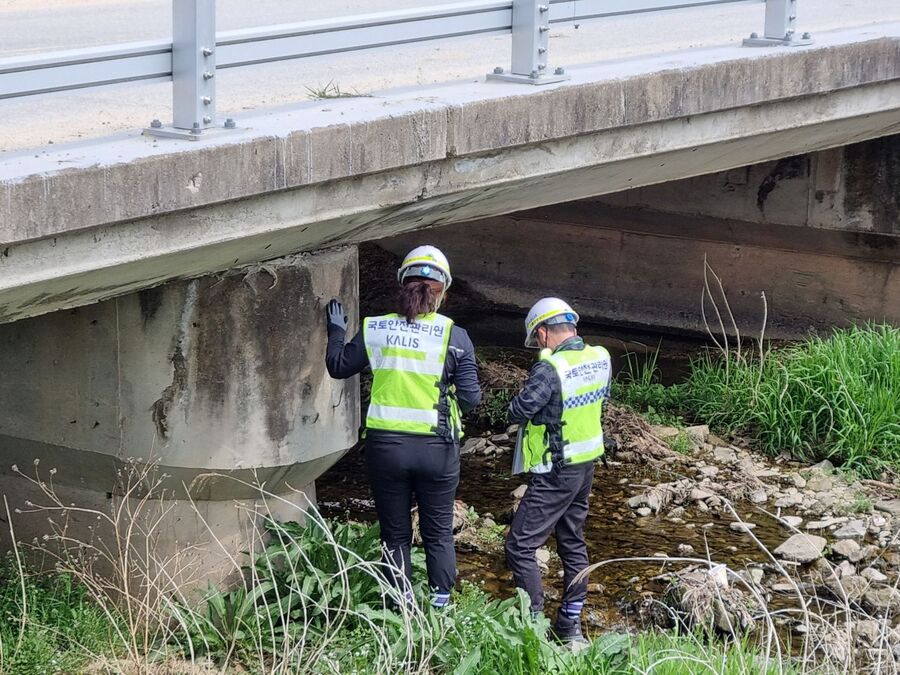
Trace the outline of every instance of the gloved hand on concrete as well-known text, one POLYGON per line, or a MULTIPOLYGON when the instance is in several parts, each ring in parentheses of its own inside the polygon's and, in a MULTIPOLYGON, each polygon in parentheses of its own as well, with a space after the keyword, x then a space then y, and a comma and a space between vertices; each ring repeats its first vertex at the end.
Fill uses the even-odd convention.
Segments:
POLYGON ((345 332, 348 324, 348 319, 342 304, 338 299, 331 299, 326 307, 326 313, 329 329, 336 328, 345 332))

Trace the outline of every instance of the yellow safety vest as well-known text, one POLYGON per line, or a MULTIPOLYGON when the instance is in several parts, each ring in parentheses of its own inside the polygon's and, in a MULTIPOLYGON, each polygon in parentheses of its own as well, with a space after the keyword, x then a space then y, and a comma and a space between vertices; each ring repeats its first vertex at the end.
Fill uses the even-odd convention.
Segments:
MULTIPOLYGON (((562 446, 555 451, 561 452, 565 464, 577 464, 592 461, 604 454, 604 444, 601 418, 603 400, 608 390, 611 366, 609 353, 604 348, 585 345, 583 350, 565 350, 554 353, 542 353, 541 358, 552 365, 560 380, 563 410, 557 437, 562 446)), ((535 473, 546 473, 552 469, 553 453, 551 446, 555 433, 545 425, 539 425, 528 422, 524 430, 523 443, 523 470, 535 473)))
POLYGON ((365 428, 415 434, 451 437, 458 440, 462 435, 461 415, 453 390, 442 381, 453 320, 437 313, 419 316, 412 324, 398 314, 365 318, 363 325, 363 337, 373 375, 370 403, 365 428))

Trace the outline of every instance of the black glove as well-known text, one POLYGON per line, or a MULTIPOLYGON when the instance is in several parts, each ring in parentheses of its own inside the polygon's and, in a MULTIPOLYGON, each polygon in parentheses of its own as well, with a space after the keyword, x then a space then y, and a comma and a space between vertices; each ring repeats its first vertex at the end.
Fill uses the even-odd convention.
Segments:
POLYGON ((336 328, 346 332, 348 321, 345 311, 341 302, 336 299, 331 299, 326 307, 326 313, 329 329, 336 328))

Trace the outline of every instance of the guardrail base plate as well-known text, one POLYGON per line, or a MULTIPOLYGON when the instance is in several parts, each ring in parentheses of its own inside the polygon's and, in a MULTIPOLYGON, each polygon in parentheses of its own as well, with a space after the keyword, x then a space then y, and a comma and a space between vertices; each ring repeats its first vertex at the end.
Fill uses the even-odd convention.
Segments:
POLYGON ((542 85, 556 83, 569 80, 570 76, 567 74, 558 75, 554 74, 542 75, 538 77, 532 77, 529 75, 519 75, 511 73, 489 73, 486 77, 486 81, 500 81, 534 85, 542 85))

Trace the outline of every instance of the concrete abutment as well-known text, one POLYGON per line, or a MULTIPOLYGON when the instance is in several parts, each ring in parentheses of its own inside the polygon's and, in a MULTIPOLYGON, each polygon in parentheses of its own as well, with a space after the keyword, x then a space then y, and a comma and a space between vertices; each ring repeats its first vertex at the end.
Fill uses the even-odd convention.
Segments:
POLYGON ((154 543, 157 559, 175 559, 185 581, 201 583, 229 571, 228 556, 248 549, 265 515, 297 521, 309 500, 314 502, 314 480, 356 442, 359 423, 358 381, 332 381, 324 367, 325 342, 324 305, 332 297, 342 297, 353 315, 358 293, 357 248, 344 247, 316 253, 291 256, 210 276, 174 282, 88 306, 0 326, 0 488, 11 506, 16 537, 26 542, 52 532, 49 516, 75 540, 94 542, 130 493, 124 512, 142 511, 145 524, 157 519, 154 543), (46 488, 60 500, 53 513, 30 506, 54 503, 46 488), (163 501, 146 500, 148 485, 163 501), (61 511, 68 504, 88 511, 61 511), (275 496, 264 500, 259 486, 275 496))

